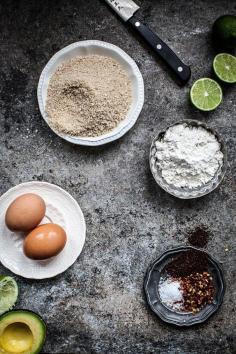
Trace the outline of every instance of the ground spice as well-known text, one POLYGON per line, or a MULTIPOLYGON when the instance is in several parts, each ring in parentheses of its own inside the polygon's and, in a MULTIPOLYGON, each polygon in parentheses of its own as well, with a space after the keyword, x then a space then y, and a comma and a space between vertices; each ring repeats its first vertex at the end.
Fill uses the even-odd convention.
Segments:
POLYGON ((198 273, 202 272, 207 271, 208 265, 208 260, 207 255, 203 252, 196 250, 192 249, 194 250, 188 250, 184 252, 180 255, 173 259, 165 268, 167 273, 176 278, 181 277, 187 276, 193 273, 198 273))
POLYGON ((188 240, 190 244, 194 246, 203 248, 204 247, 207 245, 209 237, 210 236, 208 231, 206 227, 204 226, 198 226, 193 230, 188 233, 188 240))
POLYGON ((66 133, 74 136, 93 137, 104 134, 114 129, 125 117, 130 107, 132 100, 132 88, 130 80, 121 66, 118 62, 111 58, 95 55, 92 55, 84 57, 78 56, 62 63, 51 77, 47 92, 46 111, 48 115, 50 125, 57 131, 61 133, 66 133))

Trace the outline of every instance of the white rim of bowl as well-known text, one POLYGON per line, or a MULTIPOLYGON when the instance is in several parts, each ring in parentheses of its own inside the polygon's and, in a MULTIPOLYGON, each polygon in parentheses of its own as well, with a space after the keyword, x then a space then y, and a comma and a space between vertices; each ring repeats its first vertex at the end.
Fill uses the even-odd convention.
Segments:
POLYGON ((120 138, 125 134, 133 127, 137 120, 142 109, 144 102, 144 83, 142 75, 137 65, 133 59, 125 52, 117 46, 109 43, 97 40, 86 40, 73 43, 65 47, 54 54, 43 69, 39 79, 37 90, 37 96, 40 112, 44 120, 53 132, 65 140, 75 144, 87 146, 97 146, 109 143, 116 140, 120 138), (58 58, 65 53, 77 47, 85 47, 90 45, 94 45, 113 50, 121 57, 132 67, 138 82, 138 94, 139 98, 136 106, 133 112, 131 117, 125 126, 124 126, 116 133, 112 135, 112 130, 107 137, 106 134, 96 137, 78 137, 67 134, 62 134, 53 129, 48 120, 46 114, 44 107, 42 95, 42 91, 43 85, 49 69, 53 66, 58 58))

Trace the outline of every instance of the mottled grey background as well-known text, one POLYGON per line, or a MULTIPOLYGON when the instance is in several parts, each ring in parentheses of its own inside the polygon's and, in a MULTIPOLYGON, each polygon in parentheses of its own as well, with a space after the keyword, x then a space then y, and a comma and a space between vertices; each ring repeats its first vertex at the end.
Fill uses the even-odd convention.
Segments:
MULTIPOLYGON (((21 182, 36 180, 54 183, 64 188, 78 201, 84 213, 87 225, 87 236, 84 249, 78 260, 68 271, 54 279, 42 281, 28 281, 16 276, 20 286, 20 298, 16 307, 31 309, 42 315, 48 326, 47 340, 44 349, 44 353, 117 353, 142 354, 147 353, 178 354, 227 354, 236 352, 235 335, 235 306, 236 302, 235 273, 235 199, 236 87, 224 88, 224 102, 214 113, 204 114, 193 109, 188 100, 189 89, 194 80, 204 76, 212 76, 211 66, 214 55, 210 35, 211 25, 218 16, 227 13, 236 13, 236 1, 217 0, 213 1, 187 1, 181 0, 143 1, 140 13, 155 31, 159 33, 192 68, 192 79, 186 87, 180 89, 171 78, 165 67, 113 13, 103 2, 98 0, 56 1, 0 1, 0 105, 1 152, 0 157, 1 194, 21 182), (96 149, 83 148, 67 143, 52 133, 40 116, 36 95, 36 87, 42 68, 56 51, 73 42, 87 39, 97 39, 110 42, 121 47, 136 61, 143 75, 146 95, 144 107, 136 125, 125 137, 110 145, 96 149), (217 314, 201 327, 182 330, 171 327, 161 322, 147 307, 143 292, 143 279, 147 266, 162 252, 176 245, 187 244, 186 235, 187 230, 200 224, 206 225, 213 234, 207 248, 223 265, 227 282, 227 290, 223 305, 217 314), (216 128, 225 140, 228 149, 229 167, 224 181, 216 191, 199 200, 183 201, 175 199, 157 187, 149 171, 148 157, 151 140, 161 129, 183 118, 192 118, 201 120, 216 128)), ((1 273, 10 273, 0 266, 1 273)))

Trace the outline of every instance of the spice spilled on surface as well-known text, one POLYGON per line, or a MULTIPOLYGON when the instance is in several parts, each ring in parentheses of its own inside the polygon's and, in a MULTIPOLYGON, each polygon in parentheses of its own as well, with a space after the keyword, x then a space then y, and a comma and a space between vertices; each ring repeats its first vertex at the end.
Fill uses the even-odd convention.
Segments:
POLYGON ((75 136, 88 137, 93 137, 102 135, 114 129, 125 117, 130 107, 132 100, 132 87, 131 82, 127 75, 119 63, 112 58, 96 55, 84 56, 86 57, 79 56, 64 62, 60 65, 52 76, 48 86, 46 106, 46 112, 48 115, 50 125, 57 131, 75 136))
POLYGON ((192 230, 188 233, 188 240, 191 245, 194 246, 202 248, 206 246, 207 245, 210 234, 206 227, 204 226, 199 226, 192 230))

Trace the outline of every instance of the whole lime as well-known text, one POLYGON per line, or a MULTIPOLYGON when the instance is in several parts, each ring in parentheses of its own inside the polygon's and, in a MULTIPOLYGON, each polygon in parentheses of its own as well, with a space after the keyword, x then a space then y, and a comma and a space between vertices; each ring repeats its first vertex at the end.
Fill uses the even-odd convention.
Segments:
POLYGON ((236 16, 232 15, 225 15, 220 17, 214 22, 212 31, 213 37, 214 42, 217 47, 227 49, 235 49, 236 47, 236 16))

